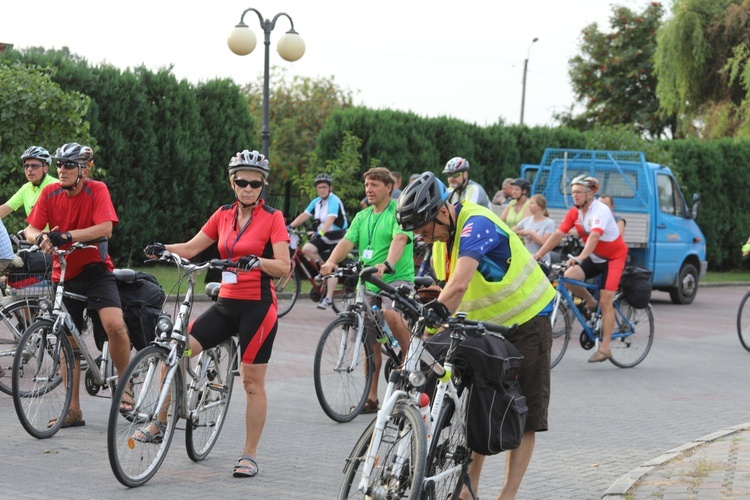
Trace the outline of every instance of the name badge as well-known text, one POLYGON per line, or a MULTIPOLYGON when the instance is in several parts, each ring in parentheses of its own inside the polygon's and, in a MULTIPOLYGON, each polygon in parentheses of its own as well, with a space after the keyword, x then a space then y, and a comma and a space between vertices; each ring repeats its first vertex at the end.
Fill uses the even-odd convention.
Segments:
POLYGON ((364 250, 362 255, 364 259, 371 259, 373 256, 373 252, 371 249, 368 249, 364 250))
POLYGON ((233 272, 227 271, 223 271, 222 274, 222 283, 226 284, 230 284, 237 283, 237 275, 233 272))

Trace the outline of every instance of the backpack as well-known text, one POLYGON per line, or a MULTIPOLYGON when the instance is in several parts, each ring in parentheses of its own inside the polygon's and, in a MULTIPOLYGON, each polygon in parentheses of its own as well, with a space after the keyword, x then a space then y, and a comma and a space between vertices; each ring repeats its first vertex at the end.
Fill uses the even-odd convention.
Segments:
POLYGON ((637 309, 645 308, 649 305, 652 290, 651 281, 652 271, 645 268, 631 266, 624 269, 620 282, 620 289, 622 290, 625 300, 632 306, 637 309))
MULTIPOLYGON (((513 344, 504 337, 487 331, 484 336, 479 338, 467 338, 458 346, 453 362, 461 375, 463 386, 470 387, 468 406, 466 417, 467 433, 467 444, 472 450, 484 455, 492 455, 519 447, 524 432, 528 409, 525 398, 521 393, 517 376, 521 366, 523 356, 513 344)), ((442 331, 427 342, 426 347, 436 359, 443 360, 450 344, 450 332, 442 331)))
MULTIPOLYGON (((115 274, 126 326, 128 330, 131 343, 136 350, 140 350, 147 346, 155 337, 155 328, 166 298, 165 292, 154 276, 148 273, 124 269, 122 270, 115 270, 115 274)), ((104 341, 107 337, 97 313, 90 316, 94 324, 94 330, 97 347, 101 350, 104 341)))

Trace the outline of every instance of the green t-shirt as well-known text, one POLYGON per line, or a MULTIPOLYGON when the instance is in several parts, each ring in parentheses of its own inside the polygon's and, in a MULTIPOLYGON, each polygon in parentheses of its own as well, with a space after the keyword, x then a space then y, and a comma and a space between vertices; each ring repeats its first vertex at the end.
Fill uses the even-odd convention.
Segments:
POLYGON ((59 180, 57 179, 48 174, 47 174, 39 186, 35 186, 30 182, 28 182, 21 187, 6 203, 14 212, 23 205, 27 216, 29 215, 41 192, 42 188, 59 180))
MULTIPOLYGON (((387 283, 400 280, 413 282, 414 278, 413 247, 413 232, 402 231, 396 220, 396 201, 392 199, 385 210, 379 214, 375 214, 372 206, 359 212, 353 219, 345 237, 358 248, 360 261, 367 267, 382 263, 387 259, 389 248, 394 236, 398 234, 405 234, 408 238, 408 242, 398 262, 392 263, 395 270, 394 274, 384 274, 382 278, 387 283)), ((379 290, 373 285, 367 282, 367 288, 375 293, 379 290)))

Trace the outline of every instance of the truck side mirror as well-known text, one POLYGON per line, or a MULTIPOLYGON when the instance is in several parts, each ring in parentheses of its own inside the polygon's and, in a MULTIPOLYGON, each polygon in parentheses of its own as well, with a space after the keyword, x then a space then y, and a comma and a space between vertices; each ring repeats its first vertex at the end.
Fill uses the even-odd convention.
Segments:
POLYGON ((697 220, 699 216, 701 205, 701 197, 699 193, 695 193, 693 196, 692 217, 695 220, 697 220))

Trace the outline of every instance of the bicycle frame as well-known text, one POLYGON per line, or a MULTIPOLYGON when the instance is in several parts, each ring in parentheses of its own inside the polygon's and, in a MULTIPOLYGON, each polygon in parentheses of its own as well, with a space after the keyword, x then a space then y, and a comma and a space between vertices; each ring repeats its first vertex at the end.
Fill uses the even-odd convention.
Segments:
MULTIPOLYGON (((594 330, 591 326, 591 321, 586 319, 574 302, 572 294, 565 285, 566 284, 585 288, 593 294, 599 291, 599 286, 597 285, 565 277, 561 275, 557 279, 557 294, 554 301, 554 306, 551 318, 554 325, 554 319, 559 311, 560 300, 564 300, 582 327, 584 332, 591 342, 598 348, 601 334, 600 330, 601 314, 601 310, 599 307, 592 318, 596 318, 594 330)), ((612 335, 612 340, 620 339, 630 336, 634 330, 632 323, 622 311, 618 302, 619 291, 613 301, 613 307, 615 312, 620 314, 615 314, 615 319, 616 323, 612 335), (629 328, 621 328, 624 323, 629 328)))

